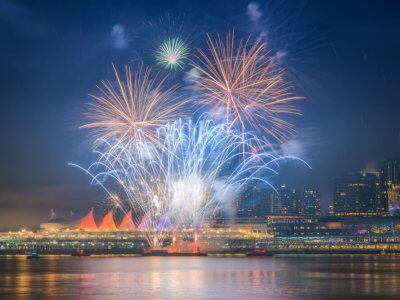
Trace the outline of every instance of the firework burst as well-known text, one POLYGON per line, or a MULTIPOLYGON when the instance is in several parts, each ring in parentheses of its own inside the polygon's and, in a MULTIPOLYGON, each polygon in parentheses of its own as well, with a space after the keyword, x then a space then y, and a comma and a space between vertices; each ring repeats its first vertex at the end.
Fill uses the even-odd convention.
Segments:
POLYGON ((178 99, 176 95, 177 87, 163 88, 166 78, 157 73, 153 75, 150 68, 140 68, 138 72, 132 73, 129 67, 125 67, 125 78, 121 78, 113 64, 115 76, 115 83, 108 81, 102 81, 100 86, 98 86, 99 94, 91 95, 95 102, 88 103, 89 112, 86 115, 88 122, 82 126, 93 131, 97 146, 102 140, 112 145, 110 151, 117 148, 121 145, 127 148, 135 141, 146 141, 144 140, 156 141, 157 128, 158 128, 173 120, 178 116, 184 113, 183 108, 185 101, 178 99))
POLYGON ((156 52, 156 60, 159 65, 165 68, 170 70, 175 69, 182 68, 183 65, 189 54, 189 49, 185 42, 179 38, 169 38, 160 45, 156 52))
MULTIPOLYGON (((273 188, 267 179, 277 174, 278 162, 287 158, 264 153, 246 153, 246 159, 241 159, 241 148, 243 141, 241 133, 237 133, 225 124, 215 124, 206 118, 196 122, 178 120, 160 128, 157 135, 157 142, 145 142, 137 141, 128 149, 121 145, 119 150, 110 153, 119 153, 118 159, 108 156, 109 151, 98 152, 99 158, 87 169, 83 169, 92 177, 93 181, 101 186, 114 199, 112 203, 117 199, 118 207, 127 210, 134 210, 136 214, 143 216, 138 228, 147 233, 149 244, 162 243, 162 239, 171 228, 193 228, 200 227, 218 213, 232 208, 238 195, 245 190, 247 185, 255 181, 262 182, 273 188), (119 191, 120 196, 115 198, 115 190, 119 191)), ((261 142, 257 137, 246 133, 244 142, 248 145, 261 142)))
POLYGON ((197 62, 192 63, 198 72, 198 76, 193 76, 194 88, 200 91, 199 100, 201 104, 214 107, 224 107, 226 122, 238 126, 244 135, 248 127, 254 129, 263 135, 270 147, 275 142, 282 142, 295 131, 292 124, 282 118, 286 115, 301 114, 293 103, 300 98, 293 95, 291 84, 285 80, 284 70, 278 66, 276 59, 268 52, 266 43, 258 40, 250 44, 250 39, 236 43, 233 33, 228 34, 224 42, 219 36, 215 39, 208 36, 208 42, 209 53, 198 49, 197 62))

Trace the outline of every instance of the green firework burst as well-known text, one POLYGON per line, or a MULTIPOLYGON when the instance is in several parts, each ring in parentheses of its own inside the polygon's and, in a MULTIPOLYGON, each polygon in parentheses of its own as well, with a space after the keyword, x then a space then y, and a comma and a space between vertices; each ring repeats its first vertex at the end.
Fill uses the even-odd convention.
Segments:
POLYGON ((167 69, 173 69, 182 68, 184 61, 188 58, 189 49, 185 42, 179 38, 170 38, 163 42, 160 46, 156 52, 156 60, 159 65, 167 69))

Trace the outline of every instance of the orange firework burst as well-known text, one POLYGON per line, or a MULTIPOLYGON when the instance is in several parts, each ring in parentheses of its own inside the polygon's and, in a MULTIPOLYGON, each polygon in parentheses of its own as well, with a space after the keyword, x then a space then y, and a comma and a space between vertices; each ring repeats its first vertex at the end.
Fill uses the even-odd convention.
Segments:
POLYGON ((115 83, 108 81, 102 81, 100 86, 97 87, 100 93, 97 95, 90 95, 95 101, 88 104, 89 111, 86 115, 89 122, 81 127, 93 130, 96 140, 96 145, 106 142, 114 146, 113 151, 121 146, 128 148, 135 142, 156 141, 157 129, 169 122, 175 120, 177 116, 183 114, 183 106, 185 102, 177 99, 176 94, 177 87, 163 88, 167 77, 159 75, 160 73, 153 74, 150 68, 140 68, 138 72, 131 72, 130 67, 125 67, 125 78, 121 78, 113 64, 115 76, 115 83))
POLYGON ((243 133, 250 127, 263 134, 265 133, 264 139, 272 146, 273 141, 282 142, 295 131, 292 124, 283 119, 284 115, 301 113, 294 105, 294 102, 301 98, 293 95, 291 83, 285 79, 284 70, 279 66, 277 61, 267 49, 267 44, 259 39, 250 44, 250 38, 245 41, 241 40, 235 44, 234 33, 227 35, 225 42, 218 36, 215 40, 208 36, 207 42, 209 53, 199 50, 197 55, 198 63, 192 63, 198 72, 192 77, 194 82, 193 87, 200 90, 200 96, 199 100, 203 105, 212 106, 222 106, 226 114, 226 121, 233 125, 238 125, 243 133))

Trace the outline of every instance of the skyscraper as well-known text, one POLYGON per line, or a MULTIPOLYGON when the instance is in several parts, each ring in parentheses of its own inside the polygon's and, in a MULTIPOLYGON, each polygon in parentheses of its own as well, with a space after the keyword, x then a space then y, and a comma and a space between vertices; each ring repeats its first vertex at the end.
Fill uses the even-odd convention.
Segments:
POLYGON ((302 209, 303 206, 300 192, 298 190, 294 189, 287 188, 286 185, 282 185, 280 189, 278 190, 279 192, 280 204, 281 206, 280 213, 284 215, 294 215, 303 214, 302 209))
POLYGON ((399 184, 400 182, 400 160, 398 159, 388 159, 386 160, 381 162, 380 167, 380 175, 382 180, 384 184, 390 187, 391 184, 399 184))
POLYGON ((354 173, 337 178, 334 183, 334 209, 335 215, 350 216, 364 216, 385 215, 386 210, 381 200, 380 178, 379 173, 354 173))
POLYGON ((261 184, 256 184, 258 183, 254 182, 241 196, 238 200, 237 216, 241 218, 256 217, 262 217, 266 215, 280 213, 276 211, 280 208, 279 201, 279 197, 274 190, 261 184))
POLYGON ((380 175, 380 180, 381 192, 380 190, 382 204, 385 208, 387 210, 391 213, 396 213, 399 207, 397 198, 397 191, 399 190, 400 180, 400 159, 388 159, 381 162, 379 171, 380 175))
POLYGON ((387 191, 388 207, 388 211, 390 215, 395 216, 393 215, 399 216, 400 214, 400 184, 392 184, 390 189, 387 191))
POLYGON ((333 216, 334 214, 334 208, 333 204, 329 204, 328 209, 328 214, 329 216, 333 216))
POLYGON ((270 213, 274 215, 278 215, 281 214, 281 199, 279 194, 278 194, 274 191, 273 191, 269 194, 269 198, 271 206, 271 211, 270 213))
POLYGON ((302 210, 304 215, 314 215, 316 216, 321 215, 321 203, 320 194, 318 190, 309 188, 304 190, 303 195, 303 200, 302 202, 303 208, 302 210))

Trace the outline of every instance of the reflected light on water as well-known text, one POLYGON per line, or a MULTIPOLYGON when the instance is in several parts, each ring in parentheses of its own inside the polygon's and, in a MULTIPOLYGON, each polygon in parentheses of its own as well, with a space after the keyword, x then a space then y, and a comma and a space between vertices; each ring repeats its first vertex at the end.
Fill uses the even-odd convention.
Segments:
POLYGON ((91 298, 100 296, 111 299, 130 298, 155 298, 196 299, 219 299, 223 298, 240 299, 256 298, 287 299, 302 297, 313 299, 343 297, 382 296, 393 297, 400 292, 400 257, 350 256, 287 256, 268 258, 229 258, 207 257, 92 257, 80 258, 65 256, 44 257, 39 260, 28 260, 21 256, 19 257, 0 257, 0 295, 11 295, 37 297, 46 296, 76 298, 91 298))

